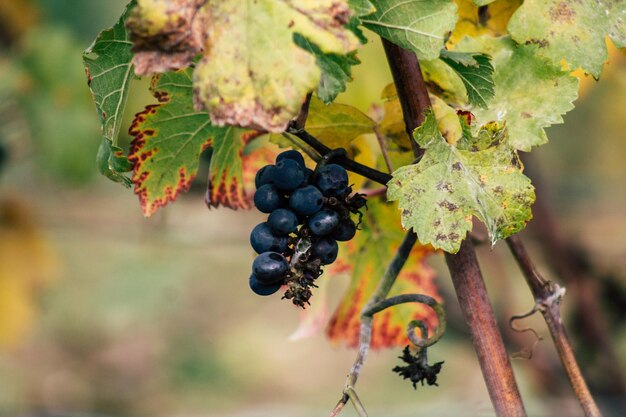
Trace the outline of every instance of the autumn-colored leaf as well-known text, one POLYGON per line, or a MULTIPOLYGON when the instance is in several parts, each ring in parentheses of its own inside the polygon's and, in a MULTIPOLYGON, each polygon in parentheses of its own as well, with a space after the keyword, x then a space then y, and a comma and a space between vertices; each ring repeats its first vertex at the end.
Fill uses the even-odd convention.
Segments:
MULTIPOLYGON (((375 290, 387 266, 401 242, 405 234, 400 225, 396 205, 377 198, 369 201, 360 230, 354 239, 340 247, 340 259, 325 274, 351 273, 351 282, 338 307, 328 324, 327 334, 332 342, 343 344, 353 348, 358 346, 360 327, 360 315, 363 308, 375 290)), ((372 331, 372 349, 405 345, 409 343, 406 334, 406 326, 412 320, 417 319, 424 320, 432 331, 437 325, 436 315, 428 306, 411 303, 388 309, 374 316, 372 331)), ((392 296, 405 293, 422 293, 438 298, 438 292, 434 282, 434 272, 424 261, 432 252, 432 248, 417 244, 397 279, 389 295, 392 296)))
POLYGON ((213 149, 210 168, 210 184, 209 201, 211 206, 222 205, 233 208, 250 208, 250 199, 245 193, 242 182, 242 154, 244 147, 258 133, 234 127, 217 127, 212 125, 207 112, 199 112, 194 109, 192 100, 193 90, 190 69, 173 73, 167 73, 153 78, 152 92, 161 103, 149 106, 142 112, 137 114, 130 129, 130 134, 134 136, 129 159, 134 165, 133 181, 135 185, 135 192, 139 197, 144 214, 149 217, 160 207, 176 199, 178 195, 188 189, 197 172, 201 152, 212 145, 213 149))
POLYGON ((307 93, 317 88, 321 75, 314 56, 294 43, 294 34, 302 35, 318 48, 321 53, 344 55, 353 51, 361 44, 356 35, 344 26, 352 14, 345 0, 323 0, 295 3, 288 0, 259 0, 242 2, 238 0, 225 0, 214 2, 199 0, 138 0, 138 5, 128 23, 135 40, 135 64, 141 74, 188 66, 196 54, 202 52, 203 56, 196 66, 194 74, 195 100, 198 108, 207 108, 214 125, 236 125, 261 129, 272 132, 284 131, 289 121, 298 113, 307 93), (203 49, 206 39, 210 39, 210 48, 203 49))

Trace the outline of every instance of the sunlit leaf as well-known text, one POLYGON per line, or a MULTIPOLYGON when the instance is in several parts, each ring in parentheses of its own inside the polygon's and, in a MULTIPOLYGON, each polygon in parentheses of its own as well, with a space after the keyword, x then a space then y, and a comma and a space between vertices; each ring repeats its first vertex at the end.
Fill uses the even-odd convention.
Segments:
POLYGON ((311 100, 306 126, 307 131, 327 146, 333 149, 340 147, 347 148, 351 141, 352 141, 362 134, 373 133, 375 122, 362 112, 354 107, 345 104, 333 103, 326 105, 319 99, 314 96, 311 100))
POLYGON ((448 144, 440 132, 434 115, 430 111, 425 121, 415 132, 415 139, 426 152, 418 164, 402 167, 393 173, 393 179, 389 182, 388 199, 399 202, 403 226, 407 229, 413 228, 420 241, 455 254, 466 235, 472 228, 472 215, 476 217, 486 225, 492 244, 521 230, 532 217, 530 207, 535 198, 534 191, 529 179, 522 174, 522 165, 515 150, 506 143, 506 130, 493 123, 482 127, 475 136, 469 136, 469 129, 465 129, 465 136, 455 145, 448 144))
POLYGON ((372 2, 376 8, 376 12, 361 19, 364 25, 381 36, 402 47, 414 51, 420 59, 433 59, 439 56, 440 51, 444 45, 445 35, 452 30, 457 19, 455 2, 447 0, 431 0, 417 1, 395 0, 373 0, 372 2))
POLYGON ((351 13, 345 0, 324 0, 294 3, 286 0, 263 0, 242 2, 238 0, 207 2, 192 0, 180 0, 169 2, 154 0, 139 0, 139 7, 128 22, 136 39, 135 43, 138 53, 134 60, 141 74, 188 65, 209 38, 210 43, 194 72, 195 101, 198 106, 208 109, 213 125, 238 125, 276 132, 285 130, 287 123, 298 113, 307 93, 318 88, 321 72, 316 63, 315 56, 298 46, 293 40, 294 34, 300 34, 326 54, 346 55, 361 45, 356 35, 345 26, 351 13), (168 41, 163 46, 162 37, 168 41))
POLYGON ((457 50, 478 51, 493 54, 495 95, 486 109, 479 108, 471 109, 477 119, 479 125, 492 121, 506 123, 510 144, 517 149, 528 151, 534 146, 545 144, 548 140, 544 128, 563 122, 562 115, 574 108, 573 102, 577 96, 578 80, 545 59, 536 54, 538 46, 517 46, 508 37, 494 38, 484 36, 477 38, 467 38, 458 45, 457 50))
POLYGON ((607 35, 620 48, 626 46, 626 2, 622 0, 585 0, 573 1, 551 0, 526 0, 512 17, 507 28, 517 43, 538 45, 537 53, 552 60, 558 66, 564 59, 571 70, 581 68, 598 78, 608 55, 605 39, 607 35))

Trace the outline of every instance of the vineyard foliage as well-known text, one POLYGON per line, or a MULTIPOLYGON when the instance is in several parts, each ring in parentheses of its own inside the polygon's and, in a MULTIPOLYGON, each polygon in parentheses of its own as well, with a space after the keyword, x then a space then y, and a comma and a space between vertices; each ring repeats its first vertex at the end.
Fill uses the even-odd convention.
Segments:
MULTIPOLYGON (((583 0, 575 2, 527 0, 426 0, 417 2, 369 0, 267 0, 251 1, 227 0, 132 0, 114 27, 102 32, 84 54, 86 73, 102 126, 102 140, 97 165, 108 178, 134 188, 144 214, 148 217, 186 191, 198 172, 200 153, 211 147, 207 201, 210 207, 251 208, 254 171, 274 158, 277 147, 297 147, 313 158, 316 153, 287 130, 291 120, 297 118, 308 95, 312 94, 305 128, 328 148, 345 148, 350 156, 380 170, 388 169, 379 147, 381 142, 394 169, 386 197, 372 197, 357 238, 341 247, 339 265, 329 273, 351 272, 352 279, 348 292, 331 321, 328 333, 331 339, 355 346, 358 333, 358 314, 374 288, 403 233, 401 226, 414 229, 421 244, 395 290, 437 293, 424 258, 439 249, 456 254, 476 218, 486 225, 493 244, 523 229, 531 217, 534 189, 517 154, 548 142, 545 128, 563 122, 562 116, 572 109, 579 89, 574 70, 598 78, 607 58, 607 41, 620 48, 626 44, 626 2, 618 0, 583 0), (370 115, 334 100, 349 87, 353 65, 359 65, 358 48, 375 34, 417 54, 433 105, 423 125, 410 135, 405 132, 400 105, 393 86, 386 88, 370 115), (118 140, 125 104, 137 77, 150 77, 155 103, 137 112, 129 131, 134 138, 129 150, 122 149, 118 140), (420 161, 413 161, 411 141, 415 141, 425 152, 420 161)), ((400 326, 412 318, 424 318, 429 313, 414 306, 392 309, 374 322, 374 347, 406 343, 400 326)), ((350 181, 362 189, 375 189, 380 186, 351 176, 350 181)))

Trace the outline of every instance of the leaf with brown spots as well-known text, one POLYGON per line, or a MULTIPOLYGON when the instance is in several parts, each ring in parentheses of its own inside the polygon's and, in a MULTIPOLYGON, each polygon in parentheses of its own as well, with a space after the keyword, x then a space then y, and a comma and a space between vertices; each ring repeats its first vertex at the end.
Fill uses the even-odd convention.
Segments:
POLYGON ((608 36, 618 48, 626 47, 626 0, 580 0, 576 1, 556 0, 526 0, 511 18, 507 29, 518 43, 538 45, 537 53, 550 59, 558 66, 564 59, 571 70, 581 68, 598 79, 609 53, 604 39, 608 36))
POLYGON ((448 143, 440 133, 433 113, 429 112, 424 123, 414 132, 415 140, 426 152, 418 164, 401 167, 393 173, 393 178, 388 185, 388 199, 398 201, 403 225, 406 229, 413 228, 419 240, 451 253, 456 253, 467 233, 472 227, 472 217, 475 216, 485 224, 490 235, 492 244, 521 230, 532 217, 530 206, 535 201, 534 189, 529 180, 522 172, 522 166, 516 151, 506 141, 506 130, 494 123, 479 128, 476 135, 472 135, 469 128, 464 128, 464 137, 454 145, 448 143))
POLYGON ((190 69, 154 77, 151 88, 154 96, 159 100, 159 104, 147 106, 143 112, 137 114, 130 129, 130 134, 134 136, 129 157, 134 166, 133 180, 144 214, 149 217, 160 207, 177 198, 180 193, 188 189, 197 172, 201 152, 208 147, 213 147, 209 172, 211 188, 209 194, 211 206, 222 205, 233 208, 250 208, 250 198, 244 191, 242 175, 242 153, 246 143, 256 136, 256 132, 233 127, 218 127, 211 125, 208 113, 195 111, 193 105, 193 90, 190 69))
MULTIPOLYGON (((360 312, 375 290, 387 266, 404 237, 405 233, 400 226, 396 212, 397 208, 395 204, 386 203, 383 199, 376 198, 369 201, 360 230, 352 241, 346 243, 340 247, 339 259, 327 273, 334 274, 351 273, 351 282, 328 325, 327 334, 331 341, 354 348, 358 346, 360 326, 360 312)), ((432 331, 437 323, 436 314, 429 308, 420 304, 411 303, 393 307, 374 316, 372 331, 372 348, 379 348, 407 345, 406 326, 411 320, 418 319, 424 320, 432 331)), ((420 293, 439 298, 437 289, 434 282, 434 272, 424 261, 433 251, 430 246, 426 247, 417 244, 391 290, 390 296, 408 293, 420 293)))
POLYGON ((577 98, 578 80, 545 58, 537 55, 538 46, 528 45, 517 45, 508 37, 497 38, 485 36, 475 38, 466 38, 457 45, 457 51, 480 51, 493 56, 495 91, 495 96, 489 104, 488 108, 471 108, 479 125, 494 121, 506 123, 510 145, 519 150, 530 151, 532 147, 547 143, 548 139, 544 129, 554 124, 563 123, 562 115, 575 108, 573 102, 577 98))
POLYGON ((217 1, 195 0, 138 0, 138 5, 128 23, 133 35, 137 54, 134 61, 140 74, 183 67, 190 64, 195 54, 203 54, 194 71, 194 90, 196 107, 207 109, 214 125, 235 125, 276 132, 284 131, 289 121, 298 114, 307 93, 317 88, 322 74, 314 56, 294 43, 294 35, 299 34, 313 44, 324 54, 346 55, 360 47, 360 40, 346 25, 353 14, 345 0, 294 1, 290 0, 225 0, 217 1))

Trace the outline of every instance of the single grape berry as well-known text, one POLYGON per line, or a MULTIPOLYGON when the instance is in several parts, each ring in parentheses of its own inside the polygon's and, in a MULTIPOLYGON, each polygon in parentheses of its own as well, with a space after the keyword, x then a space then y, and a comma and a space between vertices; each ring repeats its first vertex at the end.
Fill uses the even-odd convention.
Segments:
POLYGON ((297 162, 291 159, 283 159, 276 164, 272 174, 272 181, 276 188, 285 191, 291 191, 296 189, 303 182, 305 174, 304 173, 304 168, 297 162))
POLYGON ((321 192, 315 187, 310 185, 298 189, 293 192, 289 200, 290 207, 298 214, 304 216, 310 216, 322 209, 324 200, 321 192))
POLYGON ((286 159, 290 159, 296 161, 304 170, 305 166, 305 162, 303 156, 296 150, 290 150, 283 152, 276 157, 276 163, 280 162, 282 160, 286 159))
POLYGON ((282 285, 282 281, 270 284, 265 284, 259 281, 257 277, 253 274, 251 274, 249 280, 249 285, 253 292, 257 294, 257 295, 266 296, 273 294, 279 290, 282 285))
POLYGON ((345 169, 339 165, 335 164, 329 164, 322 167, 318 170, 318 174, 316 184, 325 196, 339 196, 345 193, 348 187, 348 175, 345 169))
POLYGON ((331 264, 336 260, 338 253, 338 246, 337 242, 333 239, 329 237, 324 237, 315 242, 312 247, 311 252, 314 257, 320 259, 321 263, 325 265, 331 264))
POLYGON ((311 179, 314 173, 314 171, 313 170, 309 168, 305 168, 305 172, 304 179, 300 186, 303 187, 310 184, 311 183, 311 179))
POLYGON ((266 284, 274 283, 282 280, 289 269, 289 266, 285 258, 282 254, 275 252, 266 252, 261 254, 254 260, 252 268, 254 274, 259 282, 266 284))
POLYGON ((327 235, 332 232, 334 228, 338 225, 339 221, 339 216, 337 212, 333 210, 327 209, 323 209, 315 214, 309 219, 308 224, 309 228, 314 236, 323 236, 327 235))
POLYGON ((340 221, 336 228, 332 232, 331 236, 338 241, 348 241, 352 239, 355 235, 357 230, 356 224, 351 219, 347 218, 340 221))
POLYGON ((272 183, 272 174, 275 167, 274 165, 266 165, 260 169, 257 173, 255 177, 255 185, 257 189, 263 185, 272 183))
POLYGON ((293 211, 286 209, 281 208, 273 211, 269 216, 267 222, 272 230, 273 234, 280 236, 285 236, 296 231, 299 223, 298 219, 296 215, 293 211))
POLYGON ((283 252, 287 249, 288 245, 287 237, 283 236, 275 236, 267 222, 257 224, 250 234, 250 242, 253 249, 260 254, 266 252, 283 252))
POLYGON ((271 184, 265 184, 258 188, 254 195, 254 203, 258 210, 264 213, 270 213, 281 206, 283 199, 281 193, 277 190, 275 186, 271 184))

